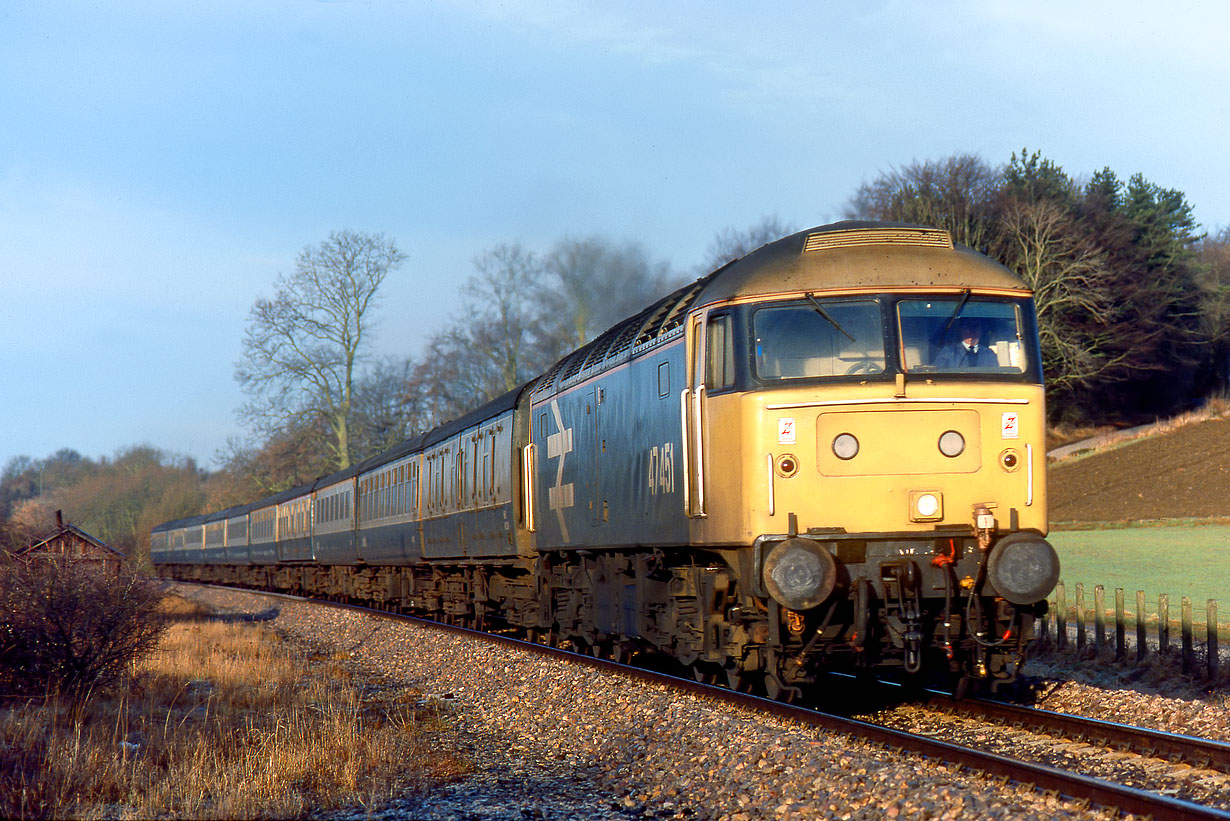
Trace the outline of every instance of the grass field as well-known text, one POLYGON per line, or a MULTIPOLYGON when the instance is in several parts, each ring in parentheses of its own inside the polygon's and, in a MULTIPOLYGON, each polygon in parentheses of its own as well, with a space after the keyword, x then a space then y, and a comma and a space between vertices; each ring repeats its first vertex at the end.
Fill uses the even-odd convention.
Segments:
POLYGON ((1097 584, 1105 585, 1108 607, 1112 605, 1115 588, 1124 588, 1129 609, 1134 609, 1135 590, 1145 590, 1148 612, 1155 613, 1158 593, 1169 594, 1171 619, 1177 618, 1181 596, 1191 596, 1196 621, 1203 624, 1206 600, 1215 599, 1218 604, 1218 622, 1230 622, 1230 525, 1182 525, 1173 526, 1135 527, 1109 530, 1053 531, 1048 537, 1058 552, 1061 564, 1061 579, 1066 585, 1068 603, 1073 602, 1075 583, 1084 583, 1087 605, 1092 606, 1093 587, 1097 584))

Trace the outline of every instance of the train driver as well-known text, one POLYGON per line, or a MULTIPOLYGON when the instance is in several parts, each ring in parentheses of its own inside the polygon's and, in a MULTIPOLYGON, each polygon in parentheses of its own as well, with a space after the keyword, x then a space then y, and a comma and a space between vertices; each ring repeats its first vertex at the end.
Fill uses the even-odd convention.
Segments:
POLYGON ((933 364, 937 369, 948 370, 962 370, 972 368, 994 367, 999 364, 997 356, 987 345, 982 343, 983 330, 981 322, 975 318, 961 318, 957 324, 957 338, 940 349, 935 358, 933 364))

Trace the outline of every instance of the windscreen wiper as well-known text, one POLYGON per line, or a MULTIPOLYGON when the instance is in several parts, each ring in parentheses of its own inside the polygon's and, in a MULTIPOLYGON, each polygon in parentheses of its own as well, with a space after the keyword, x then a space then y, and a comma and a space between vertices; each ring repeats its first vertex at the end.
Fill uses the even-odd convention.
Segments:
POLYGON ((946 337, 955 321, 956 321, 964 307, 970 298, 971 294, 971 290, 967 288, 963 292, 960 300, 951 316, 947 320, 940 338, 942 339, 946 337))
POLYGON ((816 311, 839 331, 847 337, 852 342, 857 342, 856 338, 844 329, 825 309, 812 293, 807 293, 806 296, 811 303, 816 311))

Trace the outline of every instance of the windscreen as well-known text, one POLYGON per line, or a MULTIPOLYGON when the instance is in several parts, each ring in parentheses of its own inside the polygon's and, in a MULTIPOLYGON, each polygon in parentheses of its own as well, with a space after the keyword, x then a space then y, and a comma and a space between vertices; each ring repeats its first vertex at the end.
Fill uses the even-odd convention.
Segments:
POLYGON ((950 299, 905 299, 897 303, 902 345, 903 367, 908 372, 1025 374, 1031 345, 1024 344, 1026 333, 1019 305, 1010 301, 955 297, 950 299))
POLYGON ((879 301, 873 300, 812 300, 800 303, 760 308, 753 315, 752 326, 754 339, 756 376, 762 380, 773 380, 881 373, 885 370, 885 348, 879 301))

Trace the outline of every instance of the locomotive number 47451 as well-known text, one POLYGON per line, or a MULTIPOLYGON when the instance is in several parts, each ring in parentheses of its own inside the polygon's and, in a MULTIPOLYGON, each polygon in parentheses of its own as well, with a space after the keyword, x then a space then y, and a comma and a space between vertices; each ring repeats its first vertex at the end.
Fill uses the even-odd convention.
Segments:
POLYGON ((648 486, 650 495, 669 494, 675 492, 674 443, 668 442, 660 446, 654 446, 649 450, 648 471, 648 486))

